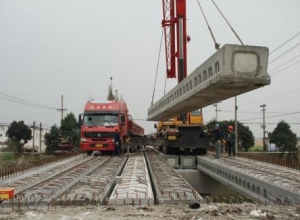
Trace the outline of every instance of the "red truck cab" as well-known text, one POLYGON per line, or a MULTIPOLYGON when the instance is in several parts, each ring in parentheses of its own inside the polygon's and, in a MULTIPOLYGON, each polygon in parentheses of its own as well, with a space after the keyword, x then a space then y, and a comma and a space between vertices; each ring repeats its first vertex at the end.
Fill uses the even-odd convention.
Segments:
MULTIPOLYGON (((87 155, 91 155, 93 151, 110 152, 110 153, 114 152, 115 147, 114 140, 114 135, 117 128, 119 131, 120 137, 123 143, 124 143, 126 143, 126 138, 131 135, 131 130, 139 130, 133 123, 129 116, 127 106, 125 102, 121 101, 88 101, 85 106, 84 113, 79 116, 80 130, 80 147, 82 151, 86 151, 87 155)), ((144 136, 144 131, 139 125, 140 131, 134 132, 144 136)))

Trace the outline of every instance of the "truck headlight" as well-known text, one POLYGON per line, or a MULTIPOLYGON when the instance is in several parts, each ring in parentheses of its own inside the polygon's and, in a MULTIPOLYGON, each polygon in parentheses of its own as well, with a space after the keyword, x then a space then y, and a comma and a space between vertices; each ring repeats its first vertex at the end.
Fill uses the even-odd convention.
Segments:
POLYGON ((87 139, 86 138, 82 138, 81 137, 80 142, 87 142, 87 139))

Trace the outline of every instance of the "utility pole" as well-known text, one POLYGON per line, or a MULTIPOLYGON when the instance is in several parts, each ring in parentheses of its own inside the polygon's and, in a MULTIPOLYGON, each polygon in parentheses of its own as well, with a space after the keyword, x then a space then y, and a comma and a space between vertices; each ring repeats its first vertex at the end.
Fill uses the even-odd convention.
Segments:
POLYGON ((215 117, 215 121, 218 121, 218 105, 216 102, 213 106, 215 107, 216 116, 215 117))
POLYGON ((115 101, 119 101, 118 94, 118 90, 115 90, 115 101))
POLYGON ((61 95, 61 108, 56 110, 61 112, 61 120, 63 120, 63 115, 64 111, 67 111, 67 109, 64 109, 63 106, 63 95, 61 95))
POLYGON ((40 138, 39 143, 40 141, 39 146, 40 150, 40 154, 41 156, 41 151, 42 137, 42 124, 40 121, 40 135, 39 140, 40 138))
POLYGON ((33 128, 32 126, 33 130, 33 142, 32 149, 34 153, 34 149, 35 145, 34 147, 35 143, 35 126, 36 122, 34 120, 33 124, 33 128))
POLYGON ((266 129, 265 118, 265 114, 266 108, 265 110, 266 105, 264 104, 260 106, 260 107, 264 108, 262 109, 263 113, 263 127, 262 125, 263 129, 263 150, 266 151, 267 151, 265 137, 265 132, 266 134, 265 129, 266 129))
POLYGON ((238 109, 237 102, 237 96, 235 96, 235 127, 234 125, 235 129, 235 150, 237 156, 238 154, 238 129, 237 114, 238 109))

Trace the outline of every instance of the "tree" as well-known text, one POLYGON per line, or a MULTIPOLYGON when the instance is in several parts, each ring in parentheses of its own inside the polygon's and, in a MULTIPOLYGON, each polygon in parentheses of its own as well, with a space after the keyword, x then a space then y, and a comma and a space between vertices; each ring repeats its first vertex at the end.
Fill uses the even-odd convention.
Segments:
POLYGON ((115 99, 115 95, 113 93, 113 89, 111 84, 108 89, 108 93, 107 100, 110 101, 114 101, 115 99))
POLYGON ((61 137, 69 142, 70 142, 74 145, 73 146, 79 147, 79 128, 75 115, 71 112, 61 121, 61 125, 59 129, 61 137))
POLYGON ((45 138, 46 152, 48 153, 52 153, 56 150, 57 150, 60 143, 60 139, 59 128, 55 125, 54 124, 51 128, 50 133, 46 133, 44 137, 45 138))
POLYGON ((6 133, 9 139, 11 139, 15 144, 17 148, 17 152, 21 152, 22 151, 22 147, 20 142, 23 140, 25 144, 26 143, 32 138, 31 134, 31 130, 28 126, 24 124, 24 121, 18 121, 20 122, 13 121, 10 125, 6 133))
MULTIPOLYGON (((238 142, 241 147, 246 151, 247 151, 252 147, 254 146, 255 141, 254 136, 252 132, 249 128, 249 127, 242 124, 243 123, 238 122, 238 142)), ((223 135, 226 140, 226 136, 228 132, 228 126, 230 125, 234 126, 235 125, 235 121, 233 120, 217 122, 214 120, 212 121, 211 121, 206 125, 209 130, 213 130, 215 126, 216 122, 217 123, 220 125, 220 129, 223 134, 223 135)))
POLYGON ((297 137, 295 133, 293 133, 291 129, 289 124, 282 120, 277 125, 277 126, 270 135, 270 142, 275 144, 277 148, 279 148, 282 153, 283 153, 286 151, 290 153, 292 152, 296 152, 297 150, 297 137))

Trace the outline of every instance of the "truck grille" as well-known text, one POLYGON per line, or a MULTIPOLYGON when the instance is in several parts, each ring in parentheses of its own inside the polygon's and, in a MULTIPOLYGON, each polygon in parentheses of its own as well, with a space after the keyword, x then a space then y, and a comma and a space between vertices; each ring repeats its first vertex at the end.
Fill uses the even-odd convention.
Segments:
POLYGON ((113 137, 113 133, 107 132, 84 132, 84 137, 89 138, 109 138, 113 137))

